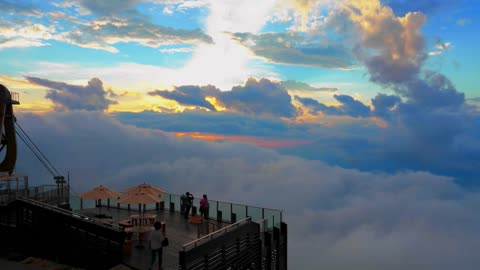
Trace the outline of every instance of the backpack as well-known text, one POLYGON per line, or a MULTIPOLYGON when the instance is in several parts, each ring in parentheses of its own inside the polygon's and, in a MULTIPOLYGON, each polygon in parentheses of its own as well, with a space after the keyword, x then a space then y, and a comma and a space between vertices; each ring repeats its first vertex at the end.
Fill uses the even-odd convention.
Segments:
POLYGON ((165 238, 162 240, 162 247, 167 247, 169 244, 169 239, 167 237, 163 237, 165 238))

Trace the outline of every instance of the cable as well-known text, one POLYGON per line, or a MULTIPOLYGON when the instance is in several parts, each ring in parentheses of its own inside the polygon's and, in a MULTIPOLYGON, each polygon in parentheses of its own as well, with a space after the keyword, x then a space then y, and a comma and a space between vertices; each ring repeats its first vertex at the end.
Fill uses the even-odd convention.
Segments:
POLYGON ((61 175, 55 167, 49 160, 36 145, 33 141, 23 129, 15 120, 15 123, 20 129, 23 133, 29 140, 37 150, 43 158, 44 158, 57 174, 57 175, 61 175))
POLYGON ((16 133, 25 144, 32 152, 37 158, 51 174, 55 177, 55 175, 53 171, 47 165, 39 156, 27 142, 17 130, 15 130, 16 133))

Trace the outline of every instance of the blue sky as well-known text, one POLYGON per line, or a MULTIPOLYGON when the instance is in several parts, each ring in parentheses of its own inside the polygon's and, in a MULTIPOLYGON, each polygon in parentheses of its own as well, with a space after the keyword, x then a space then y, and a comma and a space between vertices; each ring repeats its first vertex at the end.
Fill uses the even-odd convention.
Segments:
MULTIPOLYGON (((480 4, 472 0, 407 1, 403 0, 251 0, 208 0, 24 1, 0 0, 0 82, 20 95, 21 105, 15 107, 19 121, 26 121, 35 135, 54 157, 69 152, 72 160, 57 159, 63 168, 87 180, 75 184, 80 191, 88 185, 103 183, 119 187, 139 178, 170 179, 158 184, 174 192, 183 192, 182 185, 197 189, 195 175, 209 179, 203 191, 217 198, 242 200, 242 194, 253 202, 275 208, 282 208, 304 223, 291 220, 298 250, 315 249, 321 240, 324 260, 306 266, 301 251, 292 263, 298 269, 317 269, 321 266, 347 270, 345 261, 357 266, 380 249, 417 262, 410 269, 446 269, 450 266, 467 269, 479 261, 473 254, 459 252, 448 257, 440 245, 455 245, 460 250, 474 250, 472 224, 480 225, 477 219, 455 224, 462 243, 442 238, 453 218, 464 220, 477 205, 480 169, 480 92, 477 84, 480 4), (432 264, 425 268, 410 248, 420 234, 429 246, 435 246, 434 257, 443 257, 442 265, 432 264), (268 195, 262 200, 248 195, 256 188, 261 192, 288 192, 298 187, 297 196, 309 195, 291 205, 268 195), (358 241, 374 242, 372 249, 351 253, 358 241), (395 224, 387 222, 391 211, 404 213, 395 224), (326 197, 319 210, 311 206, 319 195, 326 197), (412 218, 421 220, 425 214, 432 218, 418 223, 402 223, 412 218), (91 156, 87 148, 102 150, 100 155, 91 156), (67 145, 62 147, 52 141, 53 137, 67 145), (442 213, 436 205, 450 206, 442 213), (346 234, 333 229, 345 226, 346 234), (318 221, 326 222, 326 228, 316 225, 318 221), (126 154, 140 150, 146 153, 126 154), (138 145, 133 150, 125 145, 138 145), (399 209, 407 204, 413 208, 399 209), (404 231, 408 235, 402 243, 404 231)), ((22 157, 19 170, 38 173, 39 168, 32 159, 22 157)), ((383 269, 397 269, 396 261, 374 260, 383 269)))

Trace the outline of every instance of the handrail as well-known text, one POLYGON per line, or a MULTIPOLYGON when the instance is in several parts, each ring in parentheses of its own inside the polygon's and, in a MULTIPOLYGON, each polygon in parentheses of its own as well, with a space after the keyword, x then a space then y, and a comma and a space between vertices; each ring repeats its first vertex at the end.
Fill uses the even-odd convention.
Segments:
MULTIPOLYGON (((223 201, 215 200, 212 199, 212 200, 209 199, 210 204, 212 204, 212 202, 222 203, 225 204, 242 206, 247 207, 251 207, 260 208, 269 211, 274 211, 283 212, 283 210, 276 209, 249 205, 232 202, 223 201)), ((179 197, 182 195, 171 193, 162 193, 161 195, 175 196, 179 197)), ((198 201, 202 198, 195 198, 196 201, 198 201)), ((102 203, 104 203, 103 200, 102 203)))
POLYGON ((219 230, 213 232, 209 234, 197 239, 183 245, 182 246, 183 251, 186 251, 188 246, 194 245, 194 248, 196 248, 202 240, 213 240, 215 235, 222 234, 228 232, 230 228, 238 228, 241 224, 246 223, 250 223, 251 221, 251 217, 248 217, 235 223, 227 226, 219 230))
POLYGON ((81 219, 86 222, 89 223, 99 225, 103 227, 111 229, 115 229, 119 231, 121 231, 121 230, 120 226, 108 223, 98 219, 92 218, 87 216, 72 212, 68 210, 57 207, 52 205, 37 201, 36 200, 25 197, 21 197, 17 199, 30 203, 31 204, 32 204, 40 206, 62 214, 67 215, 74 218, 81 219))

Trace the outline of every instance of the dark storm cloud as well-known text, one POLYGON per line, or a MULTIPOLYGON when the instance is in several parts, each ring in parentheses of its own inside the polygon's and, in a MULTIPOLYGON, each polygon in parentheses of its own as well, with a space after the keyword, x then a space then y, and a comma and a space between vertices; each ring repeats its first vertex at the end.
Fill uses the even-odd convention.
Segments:
POLYGON ((152 96, 157 95, 167 99, 174 100, 181 104, 194 106, 198 106, 202 107, 207 108, 213 111, 216 111, 215 107, 204 98, 211 96, 218 97, 222 92, 217 88, 211 85, 201 87, 197 86, 189 85, 191 86, 186 85, 184 86, 175 87, 173 91, 159 90, 154 91, 147 93, 152 96))
POLYGON ((73 85, 35 77, 26 76, 25 78, 31 83, 49 88, 45 98, 52 100, 54 104, 54 109, 58 111, 80 110, 95 111, 104 111, 112 104, 116 104, 116 101, 113 101, 106 98, 108 92, 104 90, 103 83, 100 79, 96 78, 91 79, 86 86, 73 85))
POLYGON ((339 106, 328 106, 321 103, 311 98, 294 97, 304 105, 314 110, 315 111, 319 111, 328 115, 347 115, 353 117, 367 117, 371 115, 370 108, 359 101, 358 101, 347 95, 334 95, 334 98, 342 104, 339 106))
POLYGON ((400 97, 395 95, 391 95, 379 94, 377 96, 372 99, 372 104, 374 107, 374 113, 379 116, 386 119, 390 118, 391 111, 393 111, 402 101, 400 97))
POLYGON ((159 90, 148 93, 151 95, 158 95, 178 102, 185 105, 191 105, 204 107, 216 111, 212 104, 204 99, 209 96, 213 96, 229 110, 251 115, 257 115, 283 117, 292 117, 296 115, 295 109, 291 102, 291 98, 286 89, 281 85, 266 79, 256 80, 251 78, 242 86, 235 86, 229 91, 222 92, 213 86, 206 86, 202 87, 196 86, 183 86, 177 87, 172 91, 163 91, 159 90))
POLYGON ((249 79, 244 86, 234 86, 231 91, 226 92, 222 92, 220 99, 227 107, 243 113, 255 115, 270 115, 280 117, 292 117, 296 115, 295 107, 293 107, 291 98, 286 89, 282 86, 267 79, 256 80, 254 79, 249 79))

